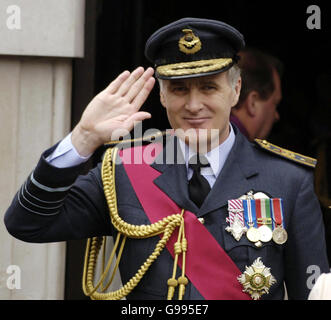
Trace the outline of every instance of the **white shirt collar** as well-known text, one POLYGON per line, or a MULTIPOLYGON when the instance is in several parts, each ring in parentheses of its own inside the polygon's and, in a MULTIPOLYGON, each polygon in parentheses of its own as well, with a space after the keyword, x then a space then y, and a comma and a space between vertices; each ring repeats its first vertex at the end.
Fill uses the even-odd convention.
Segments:
MULTIPOLYGON (((229 135, 224 142, 210 151, 205 155, 210 165, 211 171, 209 174, 213 174, 217 178, 222 169, 235 141, 235 136, 233 128, 230 123, 230 131, 229 135)), ((197 153, 190 148, 182 139, 178 139, 181 150, 185 160, 186 167, 189 173, 188 161, 191 157, 197 153)), ((206 167, 202 169, 207 169, 206 167)), ((206 174, 208 174, 206 170, 206 174)))

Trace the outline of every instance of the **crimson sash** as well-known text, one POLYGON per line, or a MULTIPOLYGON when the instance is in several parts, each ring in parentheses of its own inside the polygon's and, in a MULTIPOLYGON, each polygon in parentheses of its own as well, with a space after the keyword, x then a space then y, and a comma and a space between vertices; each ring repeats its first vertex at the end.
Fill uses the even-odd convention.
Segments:
MULTIPOLYGON (((242 291, 242 287, 237 278, 241 273, 239 269, 206 228, 202 225, 194 214, 186 210, 184 214, 185 226, 185 233, 188 244, 188 249, 186 255, 186 275, 205 299, 210 300, 250 300, 250 296, 242 291)), ((131 183, 142 206, 151 223, 154 223, 169 215, 181 212, 181 208, 152 182, 161 174, 149 165, 153 162, 157 155, 162 149, 162 145, 154 143, 147 146, 141 146, 120 150, 119 154, 122 160, 125 169, 131 183), (141 160, 142 164, 135 164, 138 159, 141 160), (146 159, 146 155, 149 155, 149 159, 146 159)), ((178 236, 178 230, 174 231, 166 246, 171 255, 174 257, 174 244, 178 236)), ((178 263, 181 268, 181 260, 179 259, 178 263)))

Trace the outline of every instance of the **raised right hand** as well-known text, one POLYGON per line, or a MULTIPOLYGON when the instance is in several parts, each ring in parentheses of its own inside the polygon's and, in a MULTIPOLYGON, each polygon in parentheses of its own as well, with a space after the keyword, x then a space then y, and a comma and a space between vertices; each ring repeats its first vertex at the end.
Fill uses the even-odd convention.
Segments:
POLYGON ((131 73, 129 71, 125 71, 118 76, 115 80, 110 83, 108 87, 93 98, 86 108, 79 122, 73 131, 71 136, 72 142, 78 153, 82 156, 87 156, 93 153, 98 147, 107 142, 109 142, 114 135, 124 131, 127 132, 132 130, 135 122, 144 120, 151 117, 150 113, 139 111, 141 107, 146 100, 156 82, 153 76, 154 71, 152 67, 144 71, 143 67, 139 67, 131 73))

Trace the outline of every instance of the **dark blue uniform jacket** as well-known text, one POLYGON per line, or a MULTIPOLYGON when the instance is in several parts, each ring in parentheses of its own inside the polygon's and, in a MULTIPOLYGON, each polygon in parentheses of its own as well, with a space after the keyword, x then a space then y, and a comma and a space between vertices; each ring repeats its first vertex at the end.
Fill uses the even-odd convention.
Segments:
MULTIPOLYGON (((321 273, 329 271, 326 250, 322 217, 318 201, 314 193, 312 169, 270 153, 251 143, 235 128, 236 140, 227 160, 212 189, 201 208, 197 208, 188 195, 186 164, 151 164, 161 175, 153 182, 181 207, 194 213, 205 220, 205 226, 224 249, 242 272, 259 256, 266 267, 270 267, 272 274, 278 282, 271 287, 269 294, 262 295, 262 299, 283 299, 285 282, 289 299, 304 299, 308 297, 312 274, 310 270, 316 270, 317 265, 321 273), (285 226, 288 233, 288 241, 282 246, 271 241, 258 248, 244 236, 238 242, 226 230, 227 200, 238 198, 250 190, 263 192, 273 198, 283 198, 285 226)), ((116 231, 110 221, 109 212, 103 191, 100 169, 100 165, 93 169, 86 175, 81 175, 84 165, 61 169, 51 165, 44 159, 55 149, 55 146, 43 153, 35 169, 15 196, 5 215, 5 223, 8 230, 13 236, 24 241, 37 243, 63 241, 105 235, 115 235, 116 231)), ((173 260, 165 248, 138 285, 127 298, 136 299, 165 299, 167 291, 167 279, 172 276, 173 260)), ((120 164, 116 166, 116 188, 119 214, 125 221, 135 224, 148 224, 149 221, 141 206, 129 181, 123 166, 120 164)), ((147 239, 128 239, 120 264, 121 282, 126 283, 136 272, 154 248, 160 236, 147 239)), ((189 282, 184 299, 199 299, 203 298, 195 287, 189 282)))

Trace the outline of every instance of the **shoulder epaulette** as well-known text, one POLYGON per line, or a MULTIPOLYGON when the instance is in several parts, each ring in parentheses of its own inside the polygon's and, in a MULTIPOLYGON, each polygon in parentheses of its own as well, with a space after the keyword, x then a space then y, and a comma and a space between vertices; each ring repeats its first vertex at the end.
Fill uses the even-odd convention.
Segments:
POLYGON ((159 131, 154 134, 151 134, 147 136, 132 139, 114 140, 110 141, 104 144, 107 147, 114 147, 114 146, 119 144, 124 145, 131 145, 135 143, 141 143, 141 144, 153 142, 157 141, 170 134, 166 131, 161 132, 159 131))
POLYGON ((317 161, 316 159, 308 157, 280 147, 273 144, 265 140, 257 139, 255 139, 255 141, 261 148, 285 158, 309 167, 315 168, 317 161))

